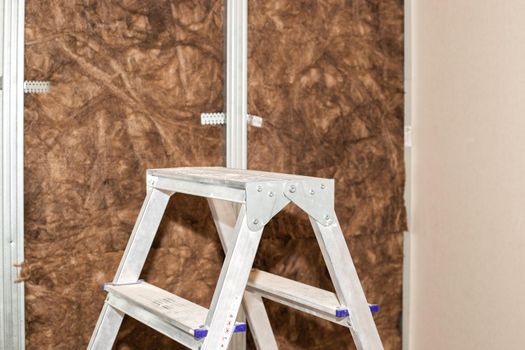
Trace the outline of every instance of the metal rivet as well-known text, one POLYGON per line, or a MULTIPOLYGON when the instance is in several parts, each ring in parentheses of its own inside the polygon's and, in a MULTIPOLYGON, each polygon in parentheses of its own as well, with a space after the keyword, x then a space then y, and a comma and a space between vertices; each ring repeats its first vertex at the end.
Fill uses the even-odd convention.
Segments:
POLYGON ((310 195, 314 195, 315 193, 315 192, 312 188, 310 191, 310 195))
POLYGON ((259 220, 258 219, 254 219, 253 222, 254 225, 258 225, 259 224, 259 220))
POLYGON ((325 184, 321 184, 321 189, 325 189, 326 185, 325 187, 325 184))
POLYGON ((273 197, 274 195, 274 193, 273 192, 269 192, 269 195, 268 193, 269 197, 273 197))
POLYGON ((258 192, 262 192, 262 186, 257 186, 257 190, 258 192))
POLYGON ((289 192, 293 193, 297 190, 296 189, 295 185, 291 185, 289 189, 289 192))
POLYGON ((327 213, 324 218, 325 218, 326 221, 330 220, 330 217, 327 213))

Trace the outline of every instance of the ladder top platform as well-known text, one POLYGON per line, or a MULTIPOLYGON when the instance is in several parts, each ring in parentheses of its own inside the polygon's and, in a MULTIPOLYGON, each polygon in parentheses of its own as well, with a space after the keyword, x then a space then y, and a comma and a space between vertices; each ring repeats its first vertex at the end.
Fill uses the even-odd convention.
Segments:
POLYGON ((151 169, 147 171, 147 179, 148 185, 158 190, 174 193, 182 193, 246 204, 248 227, 253 230, 261 229, 267 222, 291 201, 325 226, 331 224, 335 217, 334 208, 334 180, 330 179, 278 173, 217 167, 181 167, 183 168, 151 169))
POLYGON ((288 174, 250 170, 235 169, 222 167, 179 167, 181 168, 149 169, 147 172, 148 176, 198 183, 208 184, 228 187, 240 189, 245 189, 247 184, 254 183, 269 183, 282 182, 280 183, 321 181, 332 182, 332 179, 328 179, 288 174))

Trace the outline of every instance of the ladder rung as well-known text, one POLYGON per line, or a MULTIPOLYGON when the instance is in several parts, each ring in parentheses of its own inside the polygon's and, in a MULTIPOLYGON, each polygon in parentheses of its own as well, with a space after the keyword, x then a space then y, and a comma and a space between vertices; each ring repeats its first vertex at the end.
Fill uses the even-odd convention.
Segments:
MULTIPOLYGON (((208 332, 205 323, 208 313, 208 309, 145 282, 140 281, 135 284, 125 284, 121 285, 105 284, 105 290, 109 293, 108 304, 136 319, 151 326, 151 321, 152 317, 156 318, 155 323, 165 323, 164 328, 169 328, 172 326, 198 340, 206 337, 208 332), (144 310, 147 314, 142 315, 140 310, 144 310)), ((246 323, 236 323, 234 327, 234 332, 246 332, 246 323)), ((176 331, 173 335, 165 334, 181 342, 180 336, 176 331)), ((164 333, 164 331, 156 329, 164 333)))
MULTIPOLYGON (((350 314, 349 310, 341 305, 335 293, 318 288, 263 271, 253 269, 247 286, 247 289, 271 300, 336 323, 347 325, 345 318, 350 314)), ((379 312, 379 306, 371 303, 370 308, 371 312, 379 312)))

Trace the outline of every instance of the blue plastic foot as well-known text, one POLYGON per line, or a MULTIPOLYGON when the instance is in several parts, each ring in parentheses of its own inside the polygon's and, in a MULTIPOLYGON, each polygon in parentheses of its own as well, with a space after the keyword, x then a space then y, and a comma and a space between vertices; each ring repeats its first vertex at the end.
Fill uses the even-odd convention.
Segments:
POLYGON ((208 330, 205 328, 200 328, 198 329, 194 329, 194 337, 197 339, 201 339, 206 337, 208 333, 208 330))
POLYGON ((235 333, 239 333, 246 332, 247 328, 246 323, 236 323, 234 330, 235 333))

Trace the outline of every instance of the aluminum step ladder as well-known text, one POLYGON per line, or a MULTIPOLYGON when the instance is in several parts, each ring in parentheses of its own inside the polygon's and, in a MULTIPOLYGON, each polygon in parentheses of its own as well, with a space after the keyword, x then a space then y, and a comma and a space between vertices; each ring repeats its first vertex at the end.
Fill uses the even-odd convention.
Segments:
POLYGON ((208 350, 227 349, 233 334, 246 331, 246 323, 235 322, 242 302, 258 350, 274 350, 278 348, 262 298, 266 298, 349 328, 358 350, 379 350, 383 347, 371 313, 378 310, 377 305, 369 305, 366 299, 334 210, 334 180, 294 175, 216 167, 147 170, 147 195, 113 282, 105 284, 104 288, 108 294, 88 348, 96 350, 111 350, 125 314, 130 316, 191 349, 208 350), (178 192, 207 198, 226 256, 209 310, 203 307, 142 281, 139 277, 170 197, 178 192), (334 293, 252 268, 264 226, 291 201, 308 214, 336 291, 334 293))

